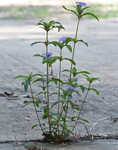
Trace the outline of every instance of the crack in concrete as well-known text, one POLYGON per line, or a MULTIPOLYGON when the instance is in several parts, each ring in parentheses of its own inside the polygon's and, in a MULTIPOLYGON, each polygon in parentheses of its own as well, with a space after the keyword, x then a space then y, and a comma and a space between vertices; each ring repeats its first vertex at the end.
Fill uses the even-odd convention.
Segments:
MULTIPOLYGON (((76 140, 78 141, 74 141, 76 142, 79 141, 77 142, 82 141, 88 141, 103 140, 118 140, 118 135, 89 135, 91 136, 86 136, 80 137, 76 140)), ((29 140, 12 140, 0 141, 0 144, 11 144, 15 142, 18 143, 27 143, 34 142, 47 143, 47 142, 42 139, 33 139, 29 140)), ((69 142, 70 141, 71 143, 71 139, 73 143, 74 142, 73 139, 69 138, 70 139, 67 139, 63 142, 69 142)))

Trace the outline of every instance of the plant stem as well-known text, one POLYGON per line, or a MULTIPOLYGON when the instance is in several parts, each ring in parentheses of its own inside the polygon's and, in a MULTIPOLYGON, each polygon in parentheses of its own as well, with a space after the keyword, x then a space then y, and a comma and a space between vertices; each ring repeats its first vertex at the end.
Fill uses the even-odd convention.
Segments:
POLYGON ((77 124, 78 119, 79 121, 80 119, 81 113, 82 111, 87 98, 89 90, 91 86, 91 85, 90 81, 87 89, 87 91, 84 98, 83 99, 81 107, 79 113, 77 117, 77 120, 75 123, 75 128, 72 129, 74 130, 76 128, 77 124))
POLYGON ((89 90, 91 86, 91 85, 90 81, 89 83, 86 94, 84 98, 79 112, 78 119, 79 121, 80 116, 82 111, 87 98, 89 90))
MULTIPOLYGON (((77 24, 75 36, 75 40, 77 40, 78 34, 79 25, 80 21, 80 18, 78 18, 78 23, 77 24)), ((75 50, 76 46, 76 42, 74 42, 74 44, 72 54, 72 60, 74 61, 75 50)), ((71 62, 70 73, 70 82, 72 77, 72 72, 71 72, 73 65, 71 62)), ((65 117, 67 117, 68 109, 69 98, 68 96, 67 105, 67 109, 65 115, 65 117)))
MULTIPOLYGON (((65 115, 64 117, 65 121, 64 119, 64 125, 66 125, 67 117, 69 105, 69 97, 68 97, 66 105, 65 115)), ((62 135, 64 132, 64 128, 63 126, 62 135)))
POLYGON ((60 133, 59 128, 59 123, 62 116, 64 110, 63 109, 64 102, 62 102, 62 105, 60 109, 59 117, 57 121, 57 127, 58 135, 60 135, 60 134, 59 131, 60 133))
MULTIPOLYGON (((61 80, 61 72, 62 64, 62 60, 60 60, 59 69, 59 80, 61 80)), ((58 101, 60 101, 60 91, 61 85, 59 81, 58 95, 58 101)), ((62 58, 62 47, 60 50, 60 58, 62 58)), ((58 105, 58 115, 60 111, 60 102, 58 105)), ((58 130, 59 132, 59 125, 57 125, 58 130)))
MULTIPOLYGON (((78 34, 79 25, 80 21, 80 18, 78 18, 78 21, 75 35, 75 39, 77 40, 78 34)), ((76 46, 76 42, 74 42, 72 54, 72 60, 74 60, 75 50, 76 46)), ((71 64, 70 71, 70 80, 72 76, 72 75, 71 71, 73 66, 72 62, 71 64)))
POLYGON ((42 133, 44 133, 44 131, 42 127, 40 119, 38 113, 35 103, 35 100, 32 88, 31 83, 30 84, 30 91, 33 103, 35 110, 35 111, 39 125, 41 129, 42 133))
MULTIPOLYGON (((60 60, 59 71, 59 80, 61 80, 61 72, 62 64, 62 60, 60 60)), ((58 97, 59 101, 60 99, 60 91, 61 85, 59 81, 59 86, 58 97)), ((60 49, 60 58, 62 58, 62 49, 60 49)))
POLYGON ((47 66, 46 71, 46 80, 47 94, 47 100, 48 114, 48 119, 49 131, 51 134, 51 125, 50 121, 51 123, 50 116, 50 106, 49 93, 49 70, 48 57, 48 31, 46 31, 46 55, 47 61, 46 66, 47 64, 46 68, 47 66))

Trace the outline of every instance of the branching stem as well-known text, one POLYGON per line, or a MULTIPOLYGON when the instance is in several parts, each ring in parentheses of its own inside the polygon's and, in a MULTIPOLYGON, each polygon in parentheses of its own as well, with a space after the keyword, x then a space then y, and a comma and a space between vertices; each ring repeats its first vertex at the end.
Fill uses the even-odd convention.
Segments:
POLYGON ((76 127, 78 122, 79 119, 80 121, 81 112, 83 111, 84 105, 86 101, 89 91, 90 87, 91 87, 91 83, 89 81, 89 83, 86 94, 85 95, 82 102, 79 113, 77 117, 77 121, 75 121, 75 128, 73 128, 73 131, 76 127))
POLYGON ((91 88, 91 84, 90 81, 87 89, 86 95, 85 95, 83 100, 82 103, 78 116, 78 121, 80 118, 80 116, 82 111, 87 98, 89 92, 90 86, 91 88))
POLYGON ((35 111, 39 125, 41 129, 42 133, 44 133, 44 130, 43 130, 42 126, 38 113, 35 103, 35 100, 32 88, 31 83, 30 84, 30 91, 33 103, 35 111))
MULTIPOLYGON (((78 34, 78 32, 80 20, 78 17, 78 21, 75 35, 75 39, 77 40, 78 34)), ((74 60, 75 50, 76 46, 76 42, 74 42, 72 53, 72 60, 74 60)), ((72 62, 71 64, 70 71, 70 80, 72 76, 72 75, 71 71, 73 66, 72 62)))

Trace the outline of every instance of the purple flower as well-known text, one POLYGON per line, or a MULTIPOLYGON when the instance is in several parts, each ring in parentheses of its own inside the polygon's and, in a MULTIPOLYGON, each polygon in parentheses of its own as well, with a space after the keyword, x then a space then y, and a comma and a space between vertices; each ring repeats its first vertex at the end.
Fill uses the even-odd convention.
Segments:
POLYGON ((66 37, 61 37, 59 40, 59 42, 66 42, 64 41, 68 38, 66 37))
POLYGON ((73 91, 77 89, 71 86, 68 86, 66 87, 67 91, 73 91))
POLYGON ((76 5, 81 5, 81 7, 86 7, 88 5, 84 2, 76 2, 76 5))
POLYGON ((50 52, 48 52, 48 55, 45 53, 42 54, 42 57, 47 58, 45 57, 51 58, 52 57, 52 53, 50 52))

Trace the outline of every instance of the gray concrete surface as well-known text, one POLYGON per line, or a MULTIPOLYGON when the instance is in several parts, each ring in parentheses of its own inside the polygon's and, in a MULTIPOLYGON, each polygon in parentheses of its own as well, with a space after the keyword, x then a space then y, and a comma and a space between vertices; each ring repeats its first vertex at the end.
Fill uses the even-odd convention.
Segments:
POLYGON ((104 141, 88 142, 82 142, 77 144, 71 145, 67 145, 69 144, 65 145, 64 144, 58 145, 46 144, 32 143, 22 144, 24 143, 16 144, 15 143, 9 144, 0 144, 0 149, 3 150, 31 150, 29 149, 34 150, 117 150, 118 148, 118 143, 117 141, 113 141, 111 140, 109 141, 104 141), (35 149, 32 148, 35 146, 35 149))
MULTIPOLYGON (((44 144, 40 144, 36 143, 32 144, 30 142, 29 147, 33 146, 32 147, 35 145, 37 149, 38 150, 42 149, 40 148, 44 149, 45 148, 47 150, 68 150, 66 149, 71 150, 116 150, 118 149, 118 145, 117 141, 112 141, 113 140, 109 141, 104 141, 88 142, 82 142, 77 144, 69 145, 68 144, 66 145, 61 144, 63 145, 56 145, 44 144)), ((28 145, 24 146, 27 147, 28 147, 28 145)))
MULTIPOLYGON (((35 114, 32 107, 30 106, 24 108, 24 100, 28 100, 23 97, 24 93, 19 81, 14 80, 13 77, 19 74, 26 74, 30 72, 40 72, 44 69, 41 65, 39 59, 31 56, 37 52, 42 52, 43 47, 40 48, 36 46, 32 48, 29 44, 35 41, 42 39, 43 31, 39 31, 38 27, 34 25, 39 21, 37 20, 18 21, 10 20, 1 20, 0 23, 0 93, 7 91, 12 91, 19 96, 18 97, 17 100, 9 100, 4 97, 0 97, 0 141, 2 142, 12 140, 22 140, 35 139, 40 138, 40 134, 38 130, 31 130, 32 124, 33 126, 33 121, 36 122, 35 114)), ((78 62, 78 67, 81 69, 85 69, 90 71, 94 75, 100 77, 101 81, 96 83, 94 86, 100 90, 100 94, 97 98, 94 93, 90 93, 83 115, 87 119, 91 121, 89 126, 92 134, 99 134, 106 135, 110 134, 114 135, 118 134, 118 121, 114 122, 111 118, 118 117, 118 19, 111 19, 109 20, 102 20, 99 22, 92 20, 83 20, 80 25, 79 37, 89 43, 89 47, 87 49, 84 45, 80 45, 76 50, 76 59, 78 62)), ((50 39, 57 39, 63 35, 73 35, 73 31, 75 27, 75 21, 67 19, 67 20, 62 21, 67 28, 66 30, 59 33, 51 32, 50 39)), ((13 145, 7 144, 0 144, 0 150, 12 150, 13 145)), ((96 150, 100 149, 99 147, 83 146, 82 150, 89 150, 89 147, 96 150)), ((105 144, 101 149, 108 150, 109 145, 105 144)), ((110 144, 114 147, 110 149, 116 150, 117 145, 110 144)), ((21 150, 21 148, 16 146, 16 150, 21 150)), ((70 54, 65 51, 66 56, 70 54)), ((53 51, 56 55, 57 50, 53 51)))

